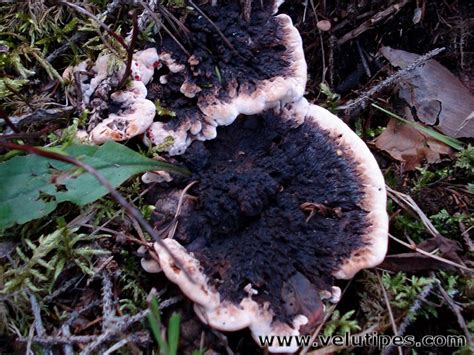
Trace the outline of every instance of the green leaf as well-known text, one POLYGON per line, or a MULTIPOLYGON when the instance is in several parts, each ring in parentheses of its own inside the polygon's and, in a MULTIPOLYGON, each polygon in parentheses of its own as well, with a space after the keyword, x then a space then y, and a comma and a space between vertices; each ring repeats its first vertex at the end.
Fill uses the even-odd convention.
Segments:
MULTIPOLYGON (((14 157, 7 161, 0 164, 0 229, 9 227, 15 224, 21 224, 47 215, 56 209, 58 203, 68 201, 81 206, 95 201, 108 193, 107 189, 100 184, 93 175, 87 173, 73 165, 34 155, 14 157)), ((161 170, 172 171, 182 174, 186 173, 185 169, 176 168, 171 165, 149 159, 119 143, 110 141, 101 146, 72 145, 63 152, 91 166, 101 173, 115 188, 134 175, 149 170, 161 170)))
POLYGON ((177 353, 179 338, 180 328, 180 315, 176 313, 173 313, 169 321, 168 326, 168 347, 169 355, 176 355, 177 353))
POLYGON ((161 319, 159 306, 156 297, 153 297, 150 303, 150 308, 151 312, 147 316, 153 335, 158 344, 161 353, 167 355, 169 354, 167 341, 162 337, 161 332, 161 319))

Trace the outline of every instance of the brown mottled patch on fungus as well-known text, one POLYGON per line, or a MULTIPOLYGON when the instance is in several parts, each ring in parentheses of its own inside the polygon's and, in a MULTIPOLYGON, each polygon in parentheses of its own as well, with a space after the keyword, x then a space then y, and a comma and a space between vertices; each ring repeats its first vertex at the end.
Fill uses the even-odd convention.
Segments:
POLYGON ((216 6, 204 5, 200 7, 219 29, 233 48, 228 46, 210 22, 196 11, 189 12, 184 23, 191 32, 190 38, 193 49, 191 57, 187 57, 175 42, 168 37, 164 37, 157 47, 163 66, 150 86, 148 98, 152 100, 160 99, 160 104, 175 113, 175 117, 161 117, 161 122, 155 122, 148 131, 144 141, 149 144, 161 145, 172 137, 174 141, 168 148, 169 155, 181 155, 194 140, 207 140, 216 138, 216 127, 231 124, 239 114, 252 115, 288 102, 299 99, 303 96, 307 74, 301 37, 287 15, 271 15, 277 7, 273 2, 262 9, 255 4, 249 23, 245 22, 240 15, 241 10, 237 1, 223 2, 216 6))
MULTIPOLYGON (((323 308, 320 297, 338 299, 340 289, 333 287, 333 278, 349 279, 362 268, 374 267, 383 260, 387 247, 388 223, 384 179, 375 159, 367 147, 347 125, 326 110, 302 100, 279 109, 269 110, 257 116, 242 117, 228 127, 220 128, 216 139, 206 142, 194 142, 181 158, 193 175, 191 179, 199 182, 188 191, 196 197, 185 201, 173 239, 163 239, 168 249, 154 243, 164 274, 194 302, 195 311, 202 321, 216 329, 231 331, 249 327, 254 338, 270 335, 295 335, 311 332, 321 320, 323 308), (186 270, 186 274, 176 265, 176 258, 186 270), (315 207, 310 219, 308 206, 315 207)), ((270 352, 295 352, 298 346, 294 343, 284 347, 270 347, 270 352)), ((166 213, 162 212, 159 224, 166 224, 166 213)), ((174 182, 177 191, 183 187, 174 182)), ((159 199, 157 209, 163 203, 159 199)))

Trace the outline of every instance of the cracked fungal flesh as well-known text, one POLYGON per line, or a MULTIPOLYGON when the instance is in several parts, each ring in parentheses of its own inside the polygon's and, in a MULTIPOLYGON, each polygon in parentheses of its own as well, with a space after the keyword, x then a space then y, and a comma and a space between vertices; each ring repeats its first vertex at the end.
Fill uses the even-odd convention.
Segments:
MULTIPOLYGON (((168 250, 155 243, 162 270, 195 303, 195 310, 202 321, 217 329, 231 331, 249 327, 253 336, 298 334, 311 332, 321 320, 323 309, 319 296, 333 289, 333 278, 349 279, 361 269, 375 266, 383 260, 387 248, 388 222, 384 180, 375 160, 367 147, 347 125, 326 110, 302 100, 256 116, 242 117, 228 127, 220 128, 216 139, 206 142, 194 142, 180 159, 193 173, 191 180, 198 182, 187 192, 194 197, 185 199, 174 238, 164 240, 168 250), (182 263, 190 278, 176 265, 169 252, 182 263)), ((160 211, 161 200, 157 200, 157 228, 169 221, 170 212, 160 211)), ((274 352, 294 352, 297 348, 294 343, 287 347, 269 348, 274 352)), ((183 187, 175 181, 176 195, 183 187)))
POLYGON ((149 144, 162 146, 167 139, 173 142, 167 145, 167 151, 172 155, 182 154, 193 140, 208 140, 216 137, 218 126, 231 124, 239 114, 251 115, 303 97, 306 80, 306 65, 300 35, 287 15, 273 15, 273 1, 270 10, 254 3, 250 23, 245 22, 240 15, 241 10, 237 1, 228 2, 224 1, 216 6, 204 5, 200 7, 219 29, 234 48, 228 46, 210 22, 194 10, 187 14, 185 25, 190 31, 191 57, 186 56, 176 43, 166 36, 157 45, 159 56, 163 66, 149 86, 147 98, 154 101, 159 99, 159 104, 175 115, 160 116, 148 131, 145 140, 149 144))

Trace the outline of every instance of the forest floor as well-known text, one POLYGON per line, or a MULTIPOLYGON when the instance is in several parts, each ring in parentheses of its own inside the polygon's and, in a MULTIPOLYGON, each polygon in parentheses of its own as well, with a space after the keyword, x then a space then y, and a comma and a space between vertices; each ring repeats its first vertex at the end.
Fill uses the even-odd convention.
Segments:
MULTIPOLYGON (((317 332, 322 335, 355 334, 413 335, 418 340, 427 335, 460 335, 466 340, 463 346, 444 347, 434 346, 386 348, 383 354, 469 354, 473 352, 474 314, 474 239, 474 156, 472 115, 474 99, 474 2, 461 0, 384 0, 324 1, 286 1, 278 11, 289 15, 301 34, 308 68, 308 81, 305 95, 309 101, 329 109, 343 119, 369 146, 383 172, 387 186, 390 227, 389 249, 385 261, 375 269, 362 270, 350 281, 335 281, 344 292, 336 305, 326 304, 326 319, 317 332), (418 87, 416 94, 406 95, 406 87, 418 87), (405 69, 417 61, 417 67, 405 69)), ((266 352, 257 346, 247 330, 222 334, 202 324, 192 310, 192 303, 161 274, 148 274, 142 270, 138 248, 149 236, 123 206, 107 196, 86 204, 62 203, 34 217, 39 207, 32 201, 16 206, 15 215, 26 215, 23 222, 7 225, 0 197, 0 354, 99 353, 257 354, 266 352)), ((111 48, 126 57, 117 37, 124 39, 132 28, 132 11, 143 12, 140 2, 91 0, 74 2, 76 9, 63 1, 0 1, 0 195, 10 190, 23 195, 28 182, 15 177, 15 170, 3 171, 1 165, 21 154, 5 142, 50 148, 56 153, 74 144, 75 134, 88 115, 67 101, 74 87, 60 76, 66 68, 111 48), (90 14, 96 15, 114 34, 107 32, 90 14)), ((132 172, 117 190, 148 219, 153 208, 145 196, 150 187, 142 183, 138 174, 132 172)), ((374 347, 320 346, 317 353, 377 354, 382 352, 374 347)), ((181 21, 190 9, 183 0, 164 0, 160 19, 174 13, 181 21)), ((139 33, 134 47, 139 50, 152 40, 160 43, 151 19, 139 33)), ((157 156, 132 140, 125 145, 152 158, 157 156)))

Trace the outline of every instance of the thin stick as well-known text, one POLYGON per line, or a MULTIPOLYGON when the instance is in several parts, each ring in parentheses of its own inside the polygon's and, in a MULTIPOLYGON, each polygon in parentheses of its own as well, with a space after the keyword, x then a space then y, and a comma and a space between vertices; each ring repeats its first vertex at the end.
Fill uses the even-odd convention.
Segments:
POLYGON ((127 81, 130 75, 132 62, 133 58, 133 53, 138 35, 139 30, 138 28, 137 11, 136 9, 133 13, 132 17, 133 29, 130 44, 128 47, 127 56, 127 62, 124 75, 123 76, 121 80, 116 89, 119 90, 123 88, 127 81))
POLYGON ((394 240, 408 248, 423 255, 427 256, 434 259, 452 266, 453 266, 473 274, 474 270, 462 265, 444 258, 438 256, 430 253, 424 250, 417 248, 416 245, 410 244, 403 241, 397 238, 390 234, 389 233, 389 237, 394 240))
POLYGON ((432 236, 437 237, 442 236, 440 232, 436 228, 429 219, 413 199, 412 197, 408 195, 392 189, 386 185, 387 194, 391 199, 399 205, 406 208, 408 207, 411 211, 416 213, 428 231, 432 236))
POLYGON ((200 15, 204 17, 215 29, 219 35, 223 40, 229 48, 236 52, 235 48, 221 31, 215 23, 191 0, 188 0, 189 4, 197 11, 198 11, 200 15))
POLYGON ((196 182, 197 181, 193 181, 187 185, 183 190, 180 195, 174 218, 173 225, 170 232, 169 233, 168 238, 173 238, 177 228, 178 224, 178 218, 181 212, 183 201, 184 203, 184 197, 186 193, 196 182))
MULTIPOLYGON (((398 330, 396 324, 390 304, 388 297, 388 295, 382 282, 382 280, 377 270, 375 270, 376 275, 383 294, 385 303, 386 303, 387 309, 389 313, 389 316, 393 331, 394 335, 398 337, 398 330)), ((400 355, 404 355, 403 354, 401 347, 397 346, 398 351, 400 355)))
POLYGON ((83 8, 73 3, 67 2, 69 1, 60 0, 59 3, 63 4, 70 7, 74 9, 78 12, 83 14, 91 18, 120 43, 128 53, 129 48, 125 42, 125 40, 119 35, 111 29, 102 21, 96 16, 90 12, 83 8))
POLYGON ((399 81, 399 79, 405 76, 412 71, 424 63, 445 50, 445 48, 443 47, 432 50, 420 57, 404 69, 398 71, 378 84, 373 87, 355 100, 343 106, 338 107, 338 109, 343 110, 351 111, 357 108, 365 109, 366 106, 369 99, 380 91, 389 86, 399 81))
POLYGON ((323 327, 334 311, 342 298, 351 284, 352 280, 347 283, 347 284, 344 289, 339 300, 339 301, 334 304, 331 305, 325 313, 324 319, 314 332, 311 337, 310 342, 309 340, 308 345, 305 346, 300 353, 300 355, 304 355, 307 354, 310 348, 319 334, 323 327))
POLYGON ((0 109, 0 118, 2 118, 5 122, 5 123, 12 131, 16 133, 20 133, 20 131, 13 122, 12 122, 8 116, 4 111, 0 109))
POLYGON ((338 45, 341 45, 357 37, 363 33, 368 30, 374 25, 379 22, 397 12, 411 0, 402 0, 401 2, 394 4, 383 10, 377 13, 372 17, 364 22, 358 27, 352 30, 343 36, 338 40, 338 45))
POLYGON ((102 282, 102 309, 103 317, 102 328, 102 332, 105 332, 111 323, 114 316, 113 301, 113 286, 112 281, 107 271, 105 270, 101 272, 102 282))
POLYGON ((160 20, 157 16, 145 2, 141 0, 138 0, 138 2, 150 15, 155 23, 156 26, 160 28, 162 27, 167 33, 175 42, 188 57, 192 55, 186 50, 186 49, 173 34, 160 20))

